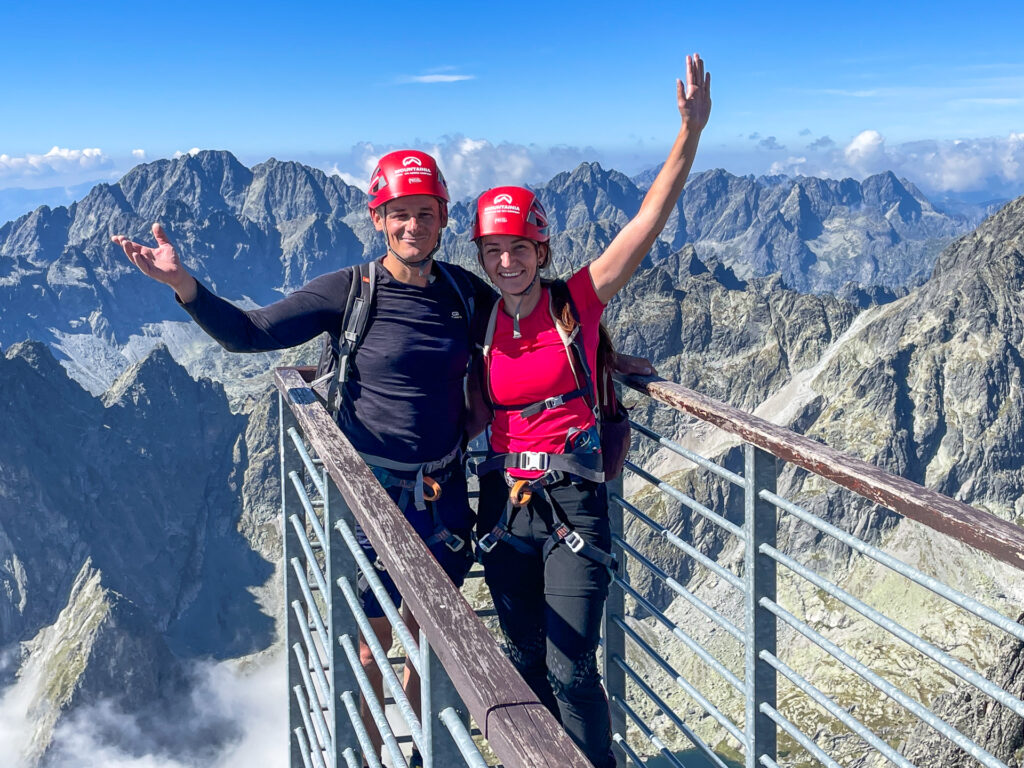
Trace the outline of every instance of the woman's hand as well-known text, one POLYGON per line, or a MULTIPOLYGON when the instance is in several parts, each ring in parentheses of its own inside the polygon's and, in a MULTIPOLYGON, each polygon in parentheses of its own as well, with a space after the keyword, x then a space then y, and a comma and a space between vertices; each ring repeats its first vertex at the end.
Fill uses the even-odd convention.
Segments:
POLYGON ((139 244, 121 235, 112 235, 111 240, 123 249, 128 259, 149 277, 172 287, 184 304, 193 300, 197 294, 196 281, 182 264, 174 247, 168 239, 160 223, 155 223, 151 228, 158 247, 153 248, 139 244))
POLYGON ((677 101, 683 129, 699 132, 708 124, 711 108, 711 101, 710 90, 711 78, 710 73, 705 73, 703 61, 697 53, 687 57, 687 84, 685 88, 681 80, 677 79, 677 101))

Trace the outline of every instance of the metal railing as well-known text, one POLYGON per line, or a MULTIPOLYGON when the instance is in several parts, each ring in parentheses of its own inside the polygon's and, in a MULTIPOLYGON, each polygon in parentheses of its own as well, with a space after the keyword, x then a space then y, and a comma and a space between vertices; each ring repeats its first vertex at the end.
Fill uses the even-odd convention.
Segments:
POLYGON ((378 731, 391 768, 409 765, 411 749, 403 749, 401 730, 408 733, 407 747, 416 747, 426 768, 462 764, 476 768, 487 765, 470 731, 470 715, 503 765, 529 768, 542 765, 583 767, 589 764, 503 655, 498 645, 313 394, 299 369, 281 368, 274 377, 279 391, 282 513, 284 523, 285 601, 288 612, 286 643, 288 653, 290 764, 293 768, 379 767, 383 764, 372 747, 370 734, 360 715, 360 697, 365 700, 372 725, 378 731), (420 677, 420 702, 410 702, 386 652, 373 631, 356 594, 357 573, 367 581, 406 652, 406 660, 420 677), (415 639, 382 585, 376 569, 356 540, 353 524, 358 523, 376 551, 387 561, 389 571, 421 629, 415 639), (375 695, 358 653, 360 634, 365 639, 394 706, 390 708, 375 695))
POLYGON ((803 618, 779 604, 780 585, 799 578, 849 612, 896 638, 892 652, 915 651, 946 672, 1018 716, 1024 716, 1024 701, 949 653, 797 559, 812 553, 787 553, 779 541, 781 512, 966 612, 1014 642, 1024 642, 1024 627, 981 602, 947 585, 778 494, 776 484, 783 460, 947 535, 1011 566, 1003 571, 1020 582, 1024 561, 1024 529, 772 424, 671 383, 629 379, 624 382, 661 403, 731 432, 742 452, 742 472, 732 471, 634 422, 640 438, 681 457, 714 478, 718 488, 742 494, 742 514, 714 509, 628 460, 627 470, 679 510, 661 520, 625 498, 620 488, 611 492, 613 543, 621 568, 614 579, 605 623, 605 679, 613 709, 614 738, 623 755, 638 765, 647 765, 639 744, 671 766, 686 766, 677 744, 686 740, 711 765, 728 768, 724 751, 742 759, 744 768, 841 764, 829 747, 839 730, 861 739, 859 748, 842 750, 844 759, 876 756, 902 768, 913 766, 898 750, 908 732, 880 735, 812 681, 823 665, 798 670, 778 641, 785 632, 787 649, 799 644, 815 646, 830 658, 831 670, 844 670, 902 708, 907 723, 922 722, 988 768, 1008 768, 1004 758, 997 757, 903 690, 908 680, 890 680, 803 618), (682 517, 700 518, 717 529, 718 556, 731 562, 735 571, 672 531, 682 517), (662 584, 686 606, 682 619, 672 617, 631 582, 640 574, 662 584), (680 673, 667 654, 723 680, 725 690, 742 699, 710 695, 680 673), (690 622, 702 619, 736 646, 724 661, 695 638, 690 622), (702 597, 672 576, 673 557, 702 567, 708 575, 702 597), (693 721, 711 719, 727 749, 718 751, 694 730, 693 721), (675 556, 661 555, 662 564, 630 538, 665 543, 675 556), (704 717, 687 716, 666 700, 672 688, 683 694, 675 698, 704 711, 704 717), (657 733, 637 708, 656 713, 666 722, 657 733), (791 685, 786 707, 779 703, 778 687, 791 685), (710 595, 729 611, 709 605, 710 595), (729 666, 741 655, 741 671, 729 666), (809 715, 808 701, 821 709, 809 715), (625 608, 628 599, 634 607, 632 617, 625 608), (624 526, 641 535, 625 536, 624 526), (821 722, 833 717, 836 728, 821 722))
MULTIPOLYGON (((620 480, 610 486, 612 541, 620 566, 611 587, 603 625, 604 680, 611 706, 614 744, 628 763, 689 768, 696 759, 717 767, 845 765, 873 756, 890 765, 912 766, 900 749, 914 723, 924 723, 989 768, 1007 768, 1007 760, 989 751, 904 690, 907 680, 890 678, 785 599, 799 584, 894 639, 891 654, 917 653, 943 673, 1021 717, 1024 701, 934 640, 929 640, 829 578, 816 552, 788 546, 790 533, 799 525, 934 596, 1016 642, 1024 642, 1024 626, 781 495, 777 486, 783 461, 919 522, 1012 566, 1004 571, 1019 580, 1024 564, 1023 529, 777 426, 668 382, 631 379, 625 383, 662 404, 732 433, 737 442, 724 467, 636 423, 639 438, 688 460, 716 492, 700 500, 629 460, 629 478, 649 489, 626 497, 620 480), (818 682, 825 657, 855 685, 866 685, 903 713, 882 731, 818 682), (811 669, 796 647, 821 649, 811 669), (699 539, 680 533, 681 527, 704 532, 699 539)), ((497 645, 316 400, 296 369, 279 369, 287 580, 293 766, 377 765, 367 757, 369 741, 358 715, 358 696, 369 691, 355 650, 359 631, 372 638, 354 595, 354 575, 360 571, 372 583, 376 575, 352 536, 352 522, 359 521, 377 552, 383 553, 422 630, 413 639, 379 585, 373 587, 422 681, 421 717, 416 716, 382 648, 372 649, 406 729, 428 765, 486 765, 468 730, 470 713, 501 763, 508 766, 567 766, 588 764, 503 657, 497 645)), ((393 766, 407 764, 400 737, 387 724, 383 702, 371 708, 393 766)))

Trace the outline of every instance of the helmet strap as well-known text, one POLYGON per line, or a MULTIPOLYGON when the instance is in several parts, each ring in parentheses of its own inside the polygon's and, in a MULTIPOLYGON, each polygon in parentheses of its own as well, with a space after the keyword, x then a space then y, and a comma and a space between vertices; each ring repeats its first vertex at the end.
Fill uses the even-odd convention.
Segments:
POLYGON ((513 312, 513 338, 518 339, 522 338, 520 326, 520 311, 522 304, 526 297, 532 290, 539 280, 539 267, 530 283, 524 290, 511 295, 519 297, 513 312))
MULTIPOLYGON (((383 208, 384 234, 388 252, 392 255, 402 264, 411 269, 417 269, 419 277, 423 277, 425 273, 425 266, 429 264, 439 249, 443 230, 439 231, 437 241, 432 249, 424 258, 414 261, 406 259, 399 255, 396 250, 392 247, 390 235, 386 223, 386 202, 381 207, 383 208)), ((433 274, 427 275, 429 281, 433 283, 433 274)))

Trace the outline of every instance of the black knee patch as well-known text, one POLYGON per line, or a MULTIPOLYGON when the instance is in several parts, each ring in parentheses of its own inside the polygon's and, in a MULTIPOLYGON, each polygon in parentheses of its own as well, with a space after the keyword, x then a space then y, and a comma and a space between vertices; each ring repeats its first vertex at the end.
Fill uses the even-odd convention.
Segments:
POLYGON ((519 632, 514 636, 502 627, 509 658, 518 671, 524 675, 532 670, 543 669, 545 665, 546 641, 543 630, 538 627, 536 631, 527 633, 519 632))
POLYGON ((600 685, 600 677, 597 666, 596 652, 590 652, 575 660, 570 660, 563 656, 548 660, 548 679, 556 696, 563 697, 575 691, 589 689, 600 685))

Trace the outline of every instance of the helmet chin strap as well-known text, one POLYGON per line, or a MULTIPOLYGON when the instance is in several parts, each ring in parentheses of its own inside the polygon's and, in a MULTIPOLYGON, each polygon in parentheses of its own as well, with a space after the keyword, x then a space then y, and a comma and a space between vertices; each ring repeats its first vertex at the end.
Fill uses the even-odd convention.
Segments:
MULTIPOLYGON (((391 246, 391 239, 386 224, 386 203, 382 205, 383 211, 383 217, 385 221, 384 232, 388 252, 404 265, 411 269, 417 269, 419 277, 424 277, 424 266, 429 264, 439 249, 443 230, 439 231, 437 241, 432 249, 424 258, 414 261, 406 259, 399 255, 395 249, 391 246)), ((429 281, 433 282, 434 278, 433 274, 427 275, 429 281)))
POLYGON ((513 339, 521 339, 520 320, 520 309, 525 298, 532 290, 538 282, 540 268, 538 264, 538 267, 533 278, 528 286, 522 291, 513 294, 511 295, 519 297, 514 310, 513 317, 513 339))

